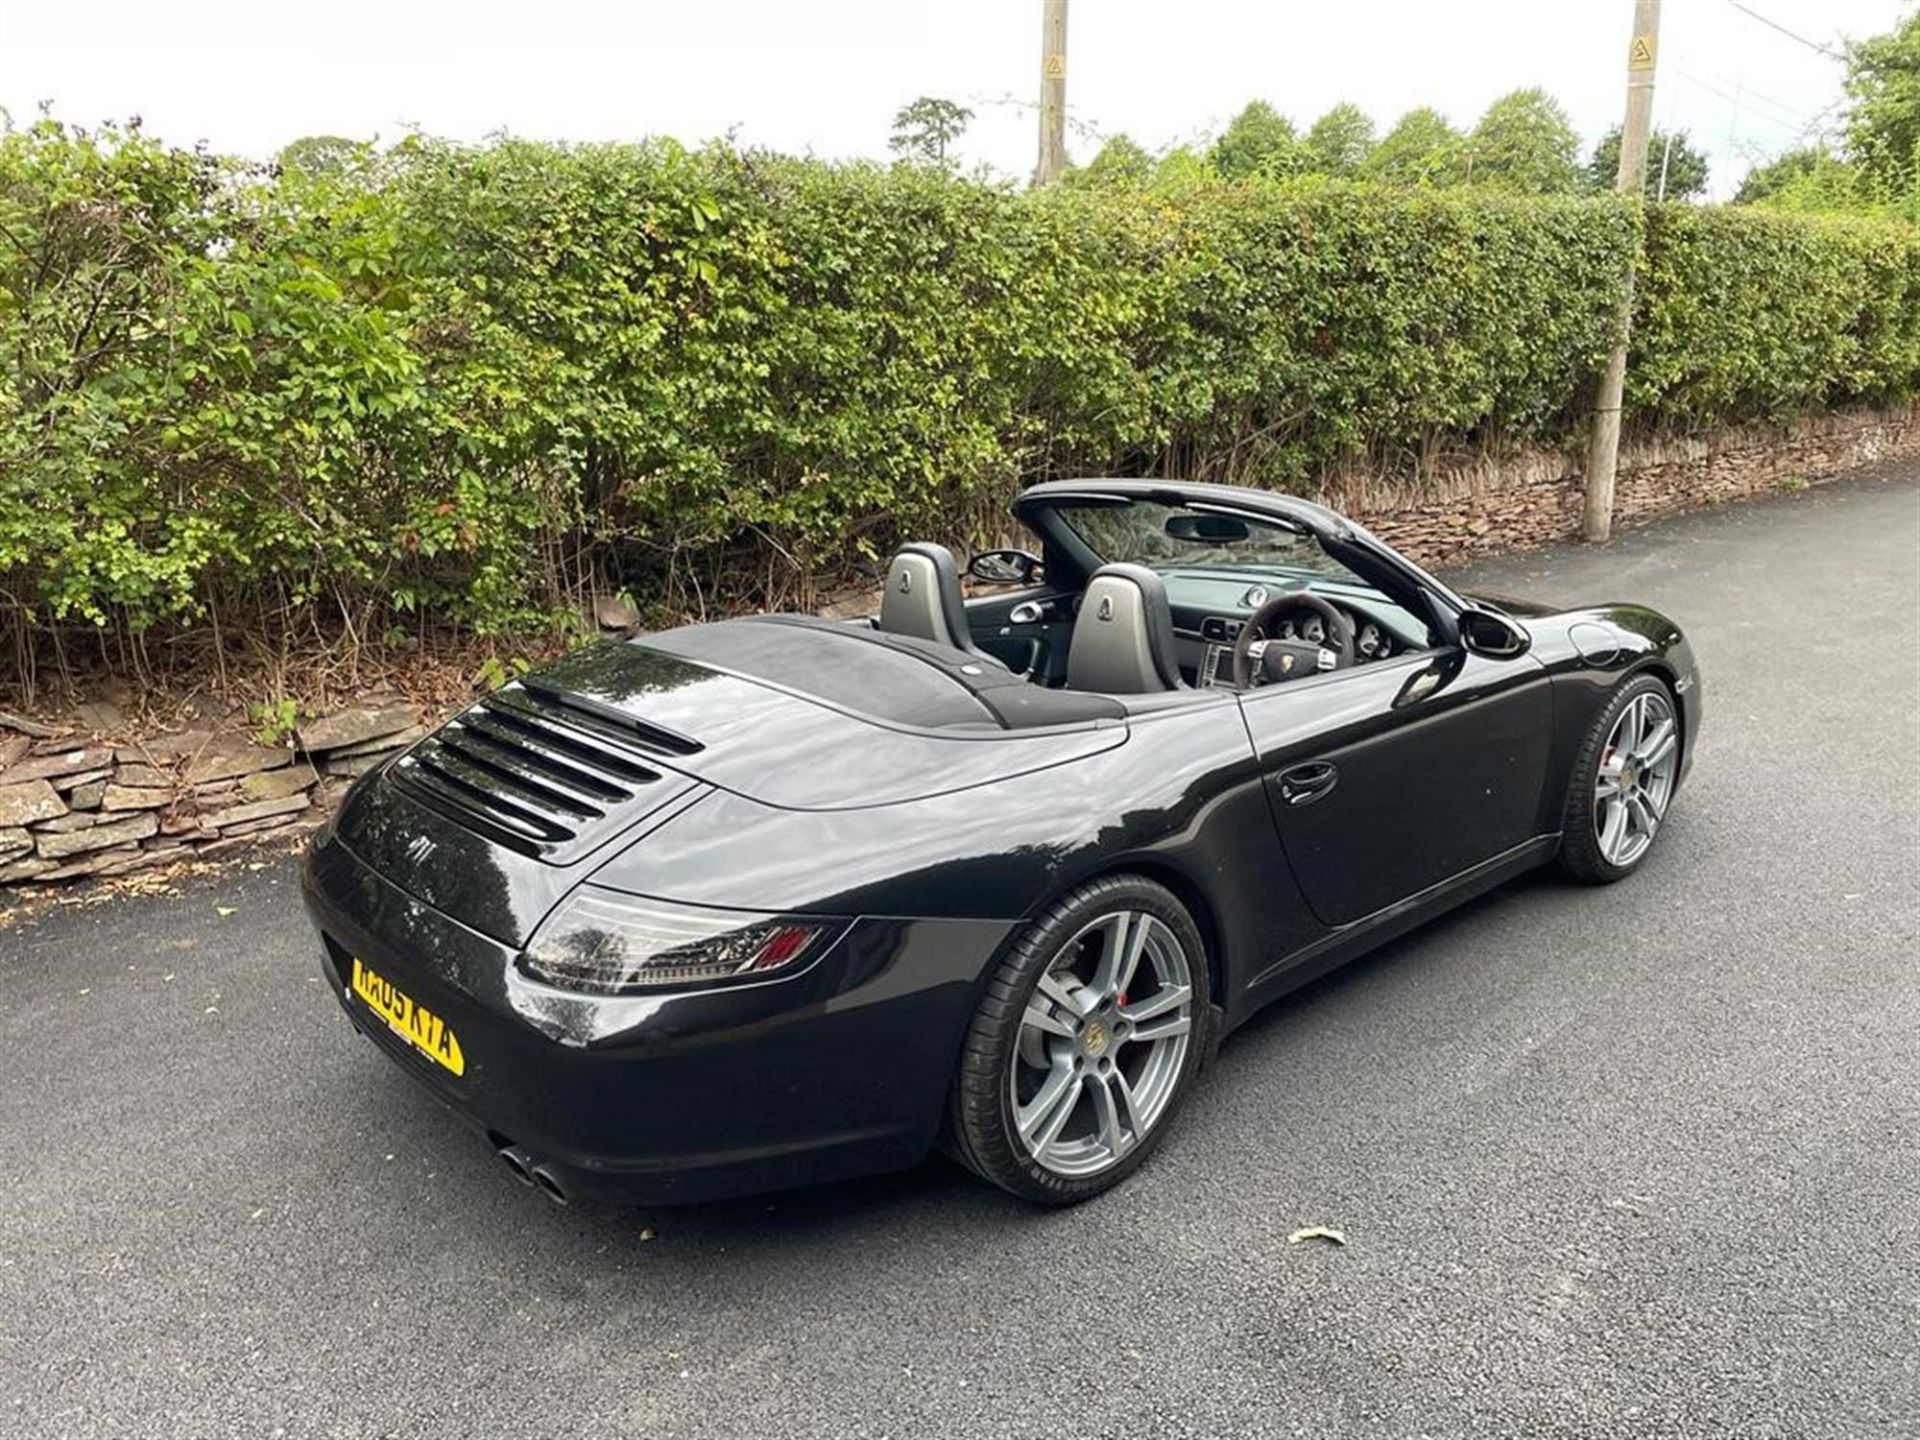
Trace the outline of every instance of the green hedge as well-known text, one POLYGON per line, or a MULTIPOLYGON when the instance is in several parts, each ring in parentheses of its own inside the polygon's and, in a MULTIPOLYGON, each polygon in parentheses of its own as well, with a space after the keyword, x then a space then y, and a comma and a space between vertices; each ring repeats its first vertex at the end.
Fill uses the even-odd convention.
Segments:
MULTIPOLYGON (((87 134, 48 123, 0 135, 0 605, 21 637, 62 625, 348 626, 360 637, 417 621, 495 630, 542 625, 590 582, 680 610, 794 597, 798 585, 880 555, 900 537, 977 534, 1024 480, 1065 472, 1162 472, 1309 489, 1326 466, 1363 453, 1393 458, 1441 442, 1559 441, 1578 433, 1587 380, 1606 351, 1641 220, 1614 200, 1532 200, 1295 181, 1019 193, 909 167, 838 166, 713 148, 407 142, 388 154, 324 153, 311 167, 262 172, 117 132, 87 134)), ((1920 389, 1920 241, 1908 227, 1678 208, 1651 216, 1630 405, 1646 418, 1708 425, 1920 389)))
POLYGON ((1629 374, 1628 407, 1672 421, 1700 425, 1768 418, 1837 405, 1911 397, 1920 387, 1920 229, 1897 221, 1789 215, 1743 207, 1665 206, 1652 212, 1629 374))

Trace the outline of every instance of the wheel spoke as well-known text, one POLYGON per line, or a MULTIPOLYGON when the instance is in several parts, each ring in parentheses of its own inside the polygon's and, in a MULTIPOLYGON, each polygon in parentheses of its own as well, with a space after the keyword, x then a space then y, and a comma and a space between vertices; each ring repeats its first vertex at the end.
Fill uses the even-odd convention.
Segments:
POLYGON ((1623 737, 1624 743, 1623 747, 1630 754, 1638 750, 1643 738, 1648 721, 1648 696, 1642 694, 1632 701, 1627 712, 1627 729, 1623 737))
POLYGON ((1105 997, 1125 994, 1131 984, 1149 939, 1153 923, 1149 916, 1128 912, 1114 916, 1107 932, 1107 951, 1103 958, 1099 979, 1095 987, 1105 997))
POLYGON ((1037 985, 1037 996, 1043 996, 1065 1012, 1076 1017, 1084 1017, 1093 1009, 1093 1001, 1084 1000, 1071 989, 1059 976, 1050 972, 1043 975, 1037 985))
POLYGON ((1611 862, 1617 862, 1626 833, 1628 816, 1627 802, 1617 796, 1607 804, 1602 825, 1598 837, 1599 846, 1604 856, 1611 862))
POLYGON ((1125 1078, 1116 1070, 1095 1079, 1091 1088, 1098 1138, 1115 1160, 1130 1149, 1136 1138, 1134 1127, 1133 1093, 1125 1078))
POLYGON ((1187 986, 1170 985, 1164 986, 1153 994, 1119 1009, 1117 1013, 1137 1029, 1143 1022, 1184 1006, 1191 997, 1191 988, 1187 986))
POLYGON ((1084 1087, 1084 1081, 1070 1063, 1063 1062, 1055 1065, 1033 1099, 1015 1112, 1016 1129, 1031 1151, 1037 1154, 1053 1142, 1078 1104, 1084 1087))
POLYGON ((1037 993, 1023 1014, 1023 1026, 1046 1033, 1072 1039, 1077 1032, 1072 1022, 1062 1018, 1046 998, 1037 993))
POLYGON ((1632 810, 1634 819, 1641 834, 1650 841, 1658 827, 1659 819, 1650 800, 1643 795, 1637 794, 1627 803, 1632 810))
POLYGON ((1187 1034, 1191 1028, 1190 1018, 1184 1014, 1174 1014, 1137 1027, 1127 1037, 1127 1043, 1149 1043, 1187 1034))
POLYGON ((1650 735, 1644 739, 1636 754, 1644 769, 1652 770, 1663 764, 1674 751, 1677 741, 1676 728, 1673 720, 1669 718, 1656 725, 1650 735))
POLYGON ((1188 986, 1164 986, 1161 990, 1135 1004, 1123 1008, 1116 1013, 1132 1027, 1125 1038, 1126 1043, 1151 1043, 1186 1034, 1191 1030, 1191 1020, 1187 1008, 1192 992, 1188 986))

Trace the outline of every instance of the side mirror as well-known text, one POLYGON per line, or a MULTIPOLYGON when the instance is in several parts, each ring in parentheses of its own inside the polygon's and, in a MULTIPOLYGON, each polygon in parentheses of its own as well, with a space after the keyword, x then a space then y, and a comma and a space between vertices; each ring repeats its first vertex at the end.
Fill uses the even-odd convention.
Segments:
POLYGON ((1460 612, 1458 624, 1461 647, 1471 653, 1494 659, 1515 658, 1527 652, 1531 644, 1531 636, 1515 622, 1505 616, 1490 610, 1474 608, 1460 612))
POLYGON ((1001 549, 976 553, 969 562, 967 572, 971 578, 994 585, 1031 584, 1035 582, 1044 569, 1042 560, 1029 552, 1016 549, 1001 549))

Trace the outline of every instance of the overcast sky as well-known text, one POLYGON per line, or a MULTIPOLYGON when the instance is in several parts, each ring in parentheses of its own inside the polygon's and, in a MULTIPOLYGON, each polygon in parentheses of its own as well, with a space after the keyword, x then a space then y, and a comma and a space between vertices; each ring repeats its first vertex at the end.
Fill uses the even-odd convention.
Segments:
MULTIPOLYGON (((161 137, 259 157, 309 133, 392 139, 410 128, 471 140, 502 129, 530 137, 590 140, 671 134, 692 142, 733 129, 744 142, 824 155, 884 157, 891 114, 923 93, 958 99, 978 112, 962 157, 1017 177, 1032 169, 1041 0, 335 0, 7 0, 0 28, 0 101, 19 123, 48 99, 61 119, 82 123, 137 114, 161 137)), ((1303 124, 1339 100, 1358 102, 1383 128, 1404 109, 1429 103, 1467 126, 1496 94, 1537 84, 1561 99, 1588 144, 1619 117, 1631 0, 1363 0, 1072 0, 1069 100, 1075 158, 1088 159, 1102 135, 1123 130, 1152 149, 1208 136, 1250 98, 1263 97, 1303 124)), ((1712 157, 1716 193, 1727 194, 1751 161, 1785 150, 1819 127, 1840 96, 1841 66, 1723 0, 1665 0, 1655 125, 1685 127, 1712 157)), ((1889 29, 1909 6, 1901 0, 1746 0, 1751 9, 1823 46, 1889 29)))

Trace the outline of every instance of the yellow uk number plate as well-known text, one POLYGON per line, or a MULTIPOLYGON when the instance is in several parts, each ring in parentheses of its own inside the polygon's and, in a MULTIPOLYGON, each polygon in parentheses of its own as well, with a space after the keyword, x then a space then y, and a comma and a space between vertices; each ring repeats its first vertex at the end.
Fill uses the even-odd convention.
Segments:
POLYGON ((464 1056, 452 1029, 439 1017, 413 1000, 355 957, 351 960, 351 991, 380 1017, 392 1032, 435 1062, 457 1076, 464 1074, 464 1056))

